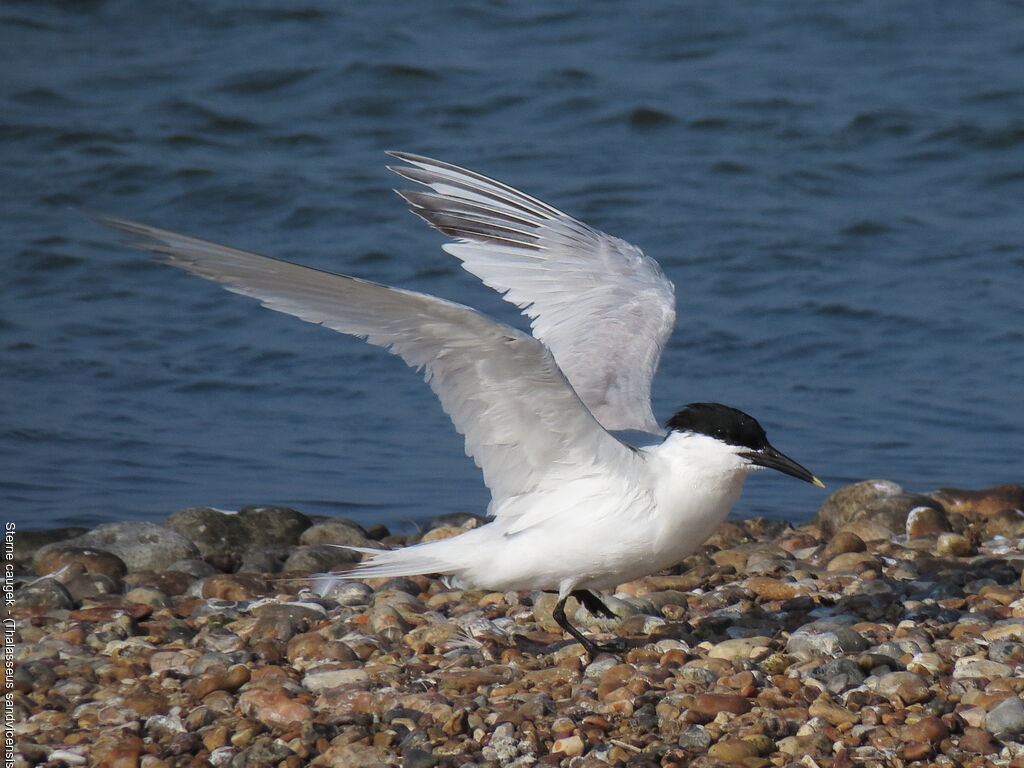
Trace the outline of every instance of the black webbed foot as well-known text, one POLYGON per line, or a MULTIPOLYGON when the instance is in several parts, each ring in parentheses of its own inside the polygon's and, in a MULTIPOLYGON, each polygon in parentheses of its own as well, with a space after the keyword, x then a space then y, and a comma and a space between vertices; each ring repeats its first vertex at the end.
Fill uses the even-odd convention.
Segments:
POLYGON ((565 604, 569 596, 575 597, 589 611, 593 614, 613 618, 614 614, 604 603, 600 598, 588 590, 576 590, 558 601, 553 612, 553 617, 560 627, 581 644, 587 654, 589 662, 593 662, 600 653, 607 653, 618 654, 625 650, 625 646, 620 639, 607 644, 597 643, 591 640, 569 622, 565 614, 565 604))

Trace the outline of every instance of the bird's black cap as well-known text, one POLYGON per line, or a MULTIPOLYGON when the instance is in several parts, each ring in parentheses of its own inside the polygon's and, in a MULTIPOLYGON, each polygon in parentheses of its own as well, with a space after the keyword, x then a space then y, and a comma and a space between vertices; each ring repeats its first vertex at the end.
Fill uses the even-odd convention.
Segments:
POLYGON ((690 403, 672 416, 666 424, 669 429, 681 432, 693 432, 707 435, 731 445, 740 446, 754 450, 761 450, 768 446, 766 432, 755 418, 737 409, 717 403, 705 403, 690 403))

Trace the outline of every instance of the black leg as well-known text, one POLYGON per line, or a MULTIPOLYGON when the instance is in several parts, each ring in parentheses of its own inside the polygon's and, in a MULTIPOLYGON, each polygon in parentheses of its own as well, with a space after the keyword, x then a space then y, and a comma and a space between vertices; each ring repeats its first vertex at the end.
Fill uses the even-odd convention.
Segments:
POLYGON ((569 596, 576 597, 591 613, 595 613, 596 605, 600 606, 600 610, 608 615, 613 615, 600 599, 588 591, 584 590, 577 590, 558 601, 553 611, 553 617, 558 625, 581 644, 588 655, 589 661, 593 662, 599 653, 604 652, 616 653, 621 652, 622 648, 620 644, 613 644, 605 645, 596 643, 587 638, 583 633, 569 622, 565 613, 565 604, 569 596))
POLYGON ((606 605, 599 595, 589 590, 576 590, 570 593, 570 597, 575 597, 591 614, 597 616, 599 615, 611 619, 617 617, 606 605))

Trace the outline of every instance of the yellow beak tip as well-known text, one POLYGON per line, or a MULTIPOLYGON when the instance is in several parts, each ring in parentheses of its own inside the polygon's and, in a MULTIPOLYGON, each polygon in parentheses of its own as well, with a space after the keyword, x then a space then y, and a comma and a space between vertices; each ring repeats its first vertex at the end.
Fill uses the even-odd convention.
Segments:
POLYGON ((812 484, 817 486, 821 488, 825 488, 826 487, 824 483, 818 478, 815 476, 812 480, 812 484))

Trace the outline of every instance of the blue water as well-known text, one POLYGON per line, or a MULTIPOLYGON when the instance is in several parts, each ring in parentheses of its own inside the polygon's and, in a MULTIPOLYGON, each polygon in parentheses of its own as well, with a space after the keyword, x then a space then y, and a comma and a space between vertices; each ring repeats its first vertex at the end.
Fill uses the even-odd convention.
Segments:
MULTIPOLYGON (((678 285, 679 323, 655 383, 656 412, 664 419, 685 402, 712 399, 739 406, 760 418, 774 444, 836 485, 881 476, 915 490, 1024 480, 1024 5, 1020 2, 638 2, 211 3, 5 2, 0 9, 0 212, 4 229, 0 291, 0 502, 6 518, 31 527, 152 518, 189 505, 281 504, 400 527, 445 511, 482 511, 488 496, 459 439, 422 380, 382 351, 273 312, 113 244, 117 236, 90 221, 90 211, 126 216, 273 255, 460 300, 517 324, 517 315, 439 249, 444 239, 406 212, 384 167, 386 148, 429 154, 498 177, 646 250, 678 285)), ((736 512, 805 520, 825 496, 819 489, 766 473, 750 480, 736 512)))

